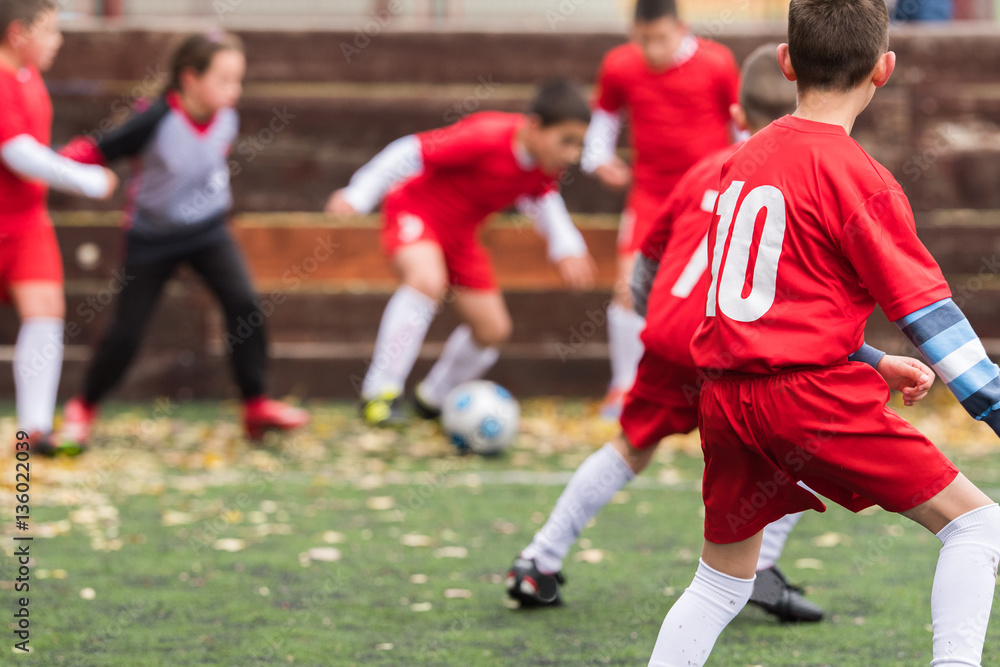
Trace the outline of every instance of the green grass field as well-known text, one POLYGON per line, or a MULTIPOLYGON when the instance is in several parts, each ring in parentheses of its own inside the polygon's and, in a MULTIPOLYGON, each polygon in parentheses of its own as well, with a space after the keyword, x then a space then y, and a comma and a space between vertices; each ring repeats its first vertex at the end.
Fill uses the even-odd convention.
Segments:
MULTIPOLYGON (((13 591, 13 460, 4 454, 0 501, 3 515, 2 607, 8 614, 1 664, 74 665, 480 665, 645 664, 664 614, 692 577, 700 544, 700 458, 692 436, 661 450, 653 467, 599 516, 566 562, 565 607, 522 612, 508 608, 500 581, 509 563, 543 521, 573 469, 614 431, 593 419, 591 405, 538 401, 525 404, 524 433, 513 450, 500 459, 458 458, 431 425, 419 425, 402 434, 363 429, 348 406, 315 407, 315 424, 305 434, 252 450, 239 438, 234 404, 110 406, 95 438, 96 451, 77 461, 32 461, 31 655, 14 655, 13 615, 20 594, 13 591)), ((931 638, 929 600, 938 542, 897 516, 872 511, 858 517, 833 506, 827 513, 806 515, 790 541, 781 565, 830 615, 818 626, 780 626, 759 610, 747 608, 724 633, 709 665, 767 665, 887 666, 928 664, 931 638)), ((1000 462, 990 430, 973 425, 940 394, 916 423, 944 443, 967 473, 994 497, 1000 497, 1000 462)), ((983 664, 1000 664, 1000 635, 993 623, 983 664)), ((5 437, 13 437, 9 406, 1 425, 5 437)))

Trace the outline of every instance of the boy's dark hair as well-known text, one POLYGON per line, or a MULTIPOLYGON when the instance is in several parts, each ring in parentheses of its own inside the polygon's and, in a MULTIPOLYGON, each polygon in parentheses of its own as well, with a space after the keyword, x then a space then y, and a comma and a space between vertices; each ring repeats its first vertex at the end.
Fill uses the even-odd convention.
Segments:
POLYGON ((797 77, 800 90, 817 89, 846 92, 858 86, 870 75, 878 60, 888 49, 889 16, 885 0, 792 0, 789 10, 788 31, 788 42, 791 61, 797 77))
POLYGON ((232 50, 244 53, 244 46, 242 40, 234 34, 223 32, 198 34, 187 37, 175 50, 171 59, 169 83, 166 88, 166 92, 180 90, 181 83, 180 78, 183 71, 189 69, 195 70, 199 75, 205 73, 209 68, 215 55, 223 51, 232 50))
POLYGON ((531 104, 530 113, 538 116, 541 120, 541 127, 548 127, 568 121, 579 121, 589 124, 591 119, 591 109, 580 88, 569 80, 559 79, 544 83, 531 104))
POLYGON ((41 13, 57 9, 56 0, 0 0, 0 40, 5 39, 8 30, 15 21, 20 21, 27 26, 32 25, 41 13))
POLYGON ((796 85, 785 78, 778 63, 777 54, 778 44, 765 44, 758 48, 743 62, 740 102, 749 124, 753 129, 761 129, 775 120, 794 111, 796 104, 796 85))
POLYGON ((634 15, 634 19, 636 23, 652 22, 662 18, 678 18, 678 13, 675 0, 637 0, 634 15))

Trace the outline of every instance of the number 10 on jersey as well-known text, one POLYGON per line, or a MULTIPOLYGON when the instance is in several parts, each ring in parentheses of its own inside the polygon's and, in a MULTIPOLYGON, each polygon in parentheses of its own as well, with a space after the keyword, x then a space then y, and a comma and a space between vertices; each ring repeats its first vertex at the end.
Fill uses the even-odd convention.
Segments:
POLYGON ((766 185, 757 187, 748 192, 737 212, 737 205, 745 185, 744 181, 736 181, 720 196, 717 210, 720 217, 712 261, 712 280, 708 296, 707 316, 716 317, 716 303, 723 314, 732 320, 746 323, 757 321, 767 313, 774 304, 776 292, 777 270, 786 231, 786 213, 784 196, 776 187, 766 185), (750 294, 744 295, 756 222, 763 209, 766 213, 755 263, 752 269, 750 294), (727 255, 726 244, 731 239, 727 255))

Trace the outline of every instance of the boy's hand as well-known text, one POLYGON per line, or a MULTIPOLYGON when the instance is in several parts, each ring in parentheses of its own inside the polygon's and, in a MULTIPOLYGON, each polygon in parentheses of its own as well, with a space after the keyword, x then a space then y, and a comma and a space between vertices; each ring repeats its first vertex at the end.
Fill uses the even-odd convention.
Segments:
POLYGON ((353 206, 349 203, 344 195, 344 190, 341 189, 334 192, 326 204, 325 211, 328 214, 339 217, 346 217, 356 215, 357 213, 353 206))
POLYGON ((116 173, 107 168, 104 168, 105 173, 108 180, 108 189, 105 195, 98 200, 100 201, 106 201, 112 198, 119 186, 120 181, 116 173))
POLYGON ((917 359, 902 356, 886 355, 879 363, 876 369, 891 389, 900 390, 903 395, 905 405, 912 406, 926 397, 935 379, 935 375, 932 369, 917 359))
POLYGON ((594 174, 605 187, 613 191, 621 191, 627 189, 631 183, 632 179, 632 173, 631 169, 626 162, 617 156, 611 161, 594 169, 594 174))
POLYGON ((593 288, 596 281, 597 268, 595 260, 589 255, 578 257, 570 257, 562 259, 556 264, 565 284, 575 291, 585 291, 593 288))

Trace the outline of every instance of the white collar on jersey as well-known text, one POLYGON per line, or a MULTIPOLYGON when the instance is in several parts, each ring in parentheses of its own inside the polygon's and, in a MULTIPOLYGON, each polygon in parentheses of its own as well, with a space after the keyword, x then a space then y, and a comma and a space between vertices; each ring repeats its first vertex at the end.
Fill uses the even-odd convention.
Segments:
POLYGON ((536 163, 527 150, 525 146, 524 147, 516 137, 513 146, 513 153, 518 166, 525 171, 531 171, 537 167, 536 163))
POLYGON ((688 33, 683 39, 679 47, 672 57, 670 67, 678 67, 690 61, 698 51, 699 45, 697 37, 693 33, 688 33))

